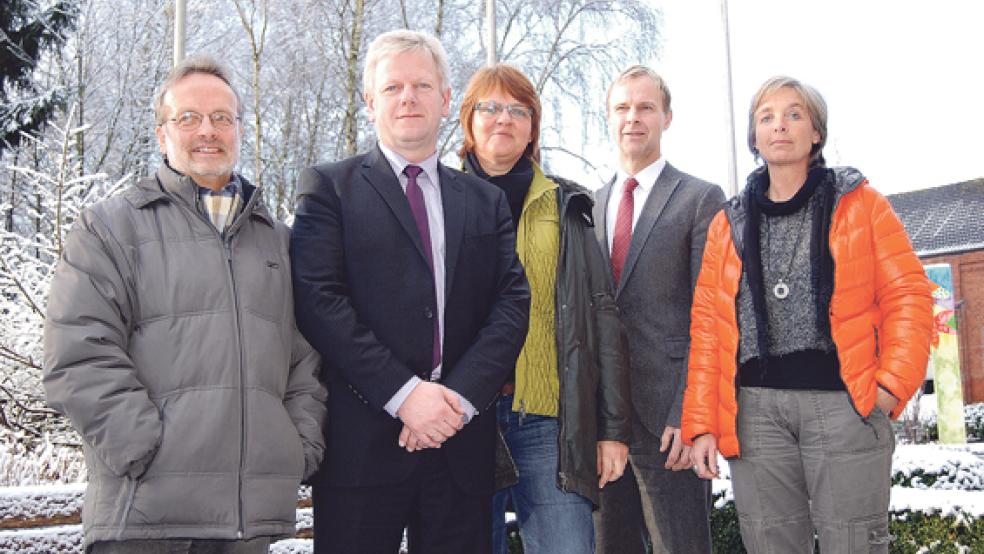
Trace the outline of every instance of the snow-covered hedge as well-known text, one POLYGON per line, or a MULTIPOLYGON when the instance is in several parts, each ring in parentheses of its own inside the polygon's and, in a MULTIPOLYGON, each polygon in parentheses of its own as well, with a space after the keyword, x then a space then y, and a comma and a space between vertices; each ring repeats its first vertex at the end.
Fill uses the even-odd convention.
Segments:
MULTIPOLYGON (((984 443, 962 446, 930 445, 900 445, 896 450, 893 463, 894 485, 891 492, 890 527, 895 538, 890 550, 893 554, 964 553, 984 553, 984 443)), ((78 514, 84 492, 84 484, 0 488, 0 552, 37 553, 78 553, 82 540, 78 514)), ((712 530, 716 553, 739 554, 743 552, 727 463, 721 460, 722 478, 713 482, 715 509, 712 515, 712 530)), ((309 489, 305 487, 298 492, 297 538, 278 542, 271 546, 270 554, 307 554, 312 551, 311 528, 313 523, 309 489)), ((517 541, 511 541, 511 554, 519 554, 522 550, 517 541)))
POLYGON ((70 522, 77 522, 81 508, 86 484, 76 484, 57 486, 44 485, 40 486, 12 487, 0 489, 0 527, 25 526, 34 526, 38 524, 51 525, 48 521, 56 520, 63 523, 70 522), (33 521, 38 523, 30 525, 33 521))
POLYGON ((898 448, 893 459, 893 484, 920 489, 935 489, 977 491, 984 491, 984 465, 979 454, 962 446, 930 445, 905 445, 898 448))
MULTIPOLYGON (((957 507, 941 510, 934 507, 924 512, 915 508, 896 509, 894 505, 897 488, 893 488, 893 508, 890 514, 890 532, 894 538, 888 551, 892 554, 925 554, 932 553, 959 554, 984 552, 984 518, 968 513, 957 507)), ((732 554, 742 554, 746 552, 741 541, 738 519, 733 500, 724 500, 721 495, 715 495, 716 507, 711 517, 712 536, 714 552, 732 554)), ((906 489, 918 493, 929 492, 913 489, 906 489)))
POLYGON ((26 438, 24 431, 12 431, 0 426, 0 483, 8 486, 15 485, 34 485, 60 483, 74 483, 83 482, 88 478, 81 449, 52 443, 47 435, 37 439, 26 438))
MULTIPOLYGON (((965 445, 898 445, 893 458, 893 483, 890 508, 890 531, 895 538, 890 548, 891 554, 966 553, 984 553, 984 448, 984 444, 965 445)), ((722 478, 714 481, 713 488, 715 510, 712 514, 712 536, 715 552, 734 554, 744 553, 727 463, 721 460, 722 478)))
MULTIPOLYGON (((964 417, 967 437, 969 441, 984 442, 984 403, 977 403, 964 406, 964 417)), ((924 415, 920 416, 926 439, 932 441, 939 440, 936 416, 935 411, 924 415)))

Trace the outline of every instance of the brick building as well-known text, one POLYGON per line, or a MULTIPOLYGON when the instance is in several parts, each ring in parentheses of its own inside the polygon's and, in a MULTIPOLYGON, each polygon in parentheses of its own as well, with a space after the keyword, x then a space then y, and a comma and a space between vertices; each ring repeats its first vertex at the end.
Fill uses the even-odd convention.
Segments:
POLYGON ((955 300, 962 381, 965 403, 984 402, 984 177, 961 183, 892 195, 888 199, 903 222, 918 255, 925 265, 946 263, 951 265, 955 300))

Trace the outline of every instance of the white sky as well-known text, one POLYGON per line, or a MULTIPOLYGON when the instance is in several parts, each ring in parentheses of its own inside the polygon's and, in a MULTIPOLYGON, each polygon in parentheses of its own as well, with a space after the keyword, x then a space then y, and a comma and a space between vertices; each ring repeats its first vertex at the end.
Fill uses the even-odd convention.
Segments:
MULTIPOLYGON (((862 171, 876 188, 886 194, 954 183, 984 175, 984 0, 893 1, 883 0, 729 0, 739 188, 755 165, 746 143, 748 104, 757 87, 772 75, 787 74, 815 86, 829 103, 828 142, 824 153, 829 165, 853 165, 862 171)), ((729 192, 725 54, 720 0, 651 0, 663 9, 663 56, 648 62, 667 79, 672 95, 673 121, 662 142, 665 157, 678 168, 721 185, 729 192)), ((614 152, 605 144, 611 160, 614 165, 614 152)))

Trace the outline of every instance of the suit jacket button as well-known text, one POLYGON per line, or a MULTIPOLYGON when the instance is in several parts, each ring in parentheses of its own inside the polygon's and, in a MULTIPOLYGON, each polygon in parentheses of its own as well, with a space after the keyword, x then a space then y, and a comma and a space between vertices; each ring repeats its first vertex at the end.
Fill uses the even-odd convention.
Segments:
POLYGON ((424 310, 424 314, 427 319, 432 319, 433 317, 433 313, 430 307, 426 307, 424 310))

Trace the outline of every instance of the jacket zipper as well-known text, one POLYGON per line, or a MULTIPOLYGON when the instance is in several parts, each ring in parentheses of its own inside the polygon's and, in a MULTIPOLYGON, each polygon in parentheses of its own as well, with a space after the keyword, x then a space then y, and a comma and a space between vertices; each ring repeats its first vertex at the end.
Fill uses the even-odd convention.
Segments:
MULTIPOLYGON (((879 434, 877 428, 870 422, 869 417, 863 416, 857 406, 854 399, 849 390, 846 392, 849 404, 861 420, 863 424, 869 427, 872 431, 877 441, 880 440, 879 434)), ((839 194, 835 196, 831 211, 831 227, 840 204, 843 194, 839 194)), ((828 235, 828 248, 831 248, 831 256, 833 263, 832 290, 836 290, 836 260, 833 260, 831 245, 829 243, 830 239, 828 235)), ((878 344, 877 329, 873 327, 875 336, 876 358, 878 355, 878 344)), ((854 191, 864 180, 854 183, 849 192, 854 191)), ((828 311, 828 318, 832 318, 832 313, 828 311)), ((834 321, 830 321, 831 329, 834 321)))
POLYGON ((246 406, 245 375, 242 330, 239 315, 239 299, 233 267, 232 237, 250 216, 254 211, 254 205, 259 203, 260 188, 256 187, 248 201, 242 207, 232 223, 226 227, 225 233, 220 232, 205 215, 200 212, 195 206, 191 206, 183 201, 176 202, 202 221, 211 229, 222 246, 227 262, 229 284, 232 295, 233 305, 232 309, 234 322, 236 329, 237 353, 240 381, 239 385, 240 399, 240 448, 239 465, 237 479, 237 539, 244 538, 243 478, 245 462, 246 434, 246 406))
POLYGON ((570 197, 565 198, 562 188, 558 185, 557 193, 558 201, 558 224, 559 228, 558 261, 555 271, 555 338, 558 355, 558 372, 558 433, 556 438, 558 450, 556 465, 557 478, 560 489, 569 493, 567 476, 562 469, 562 461, 568 457, 567 448, 568 442, 563 440, 565 429, 565 404, 563 400, 567 378, 566 374, 569 368, 567 356, 561 344, 565 331, 563 322, 569 305, 562 303, 565 299, 561 298, 561 311, 557 310, 557 300, 560 296, 560 288, 562 267, 567 249, 569 227, 565 223, 570 197), (559 360, 562 354, 565 361, 559 360))
POLYGON ((237 518, 238 522, 237 538, 242 539, 244 535, 243 508, 243 478, 245 458, 246 436, 246 409, 245 376, 242 347, 243 345, 241 323, 239 319, 239 303, 233 266, 233 257, 231 245, 231 237, 224 237, 222 241, 226 257, 233 300, 233 314, 237 335, 237 344, 240 384, 239 388, 240 396, 240 446, 239 469, 237 477, 238 495, 237 494, 238 510, 237 518))
MULTIPOLYGON (((744 246, 740 240, 743 230, 739 231, 736 224, 738 223, 735 210, 730 210, 726 208, 725 212, 731 231, 731 236, 732 242, 740 258, 744 246), (741 243, 741 248, 737 247, 741 243)), ((861 415, 857 407, 851 394, 847 390, 847 395, 850 405, 863 423, 871 428, 877 440, 879 439, 879 434, 877 430, 867 417, 861 415)), ((836 213, 843 195, 836 195, 831 210, 831 223, 836 213)), ((737 407, 738 390, 739 388, 738 379, 738 374, 736 370, 735 379, 735 399, 737 407)), ((834 260, 834 269, 832 289, 836 291, 836 260, 834 260)), ((877 328, 873 326, 876 344, 876 358, 878 355, 878 335, 877 328)), ((741 214, 742 219, 741 224, 747 226, 746 214, 743 210, 741 214)), ((736 413, 734 420, 735 436, 737 437, 737 428, 738 418, 736 413)), ((854 191, 863 180, 853 184, 849 192, 854 191)), ((828 318, 832 317, 832 313, 828 312, 828 318)), ((740 456, 740 443, 739 445, 739 458, 740 456)), ((831 320, 831 327, 833 323, 831 320)))

